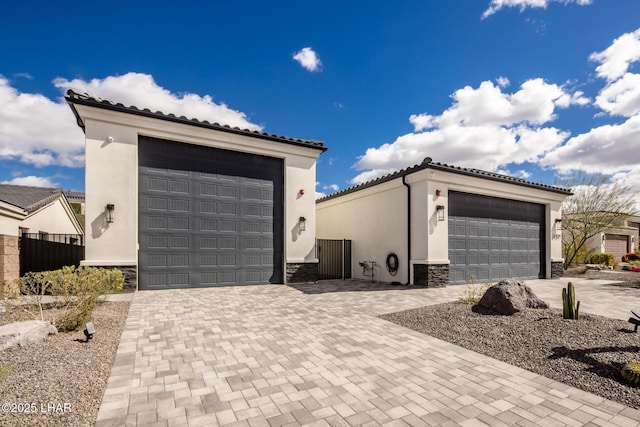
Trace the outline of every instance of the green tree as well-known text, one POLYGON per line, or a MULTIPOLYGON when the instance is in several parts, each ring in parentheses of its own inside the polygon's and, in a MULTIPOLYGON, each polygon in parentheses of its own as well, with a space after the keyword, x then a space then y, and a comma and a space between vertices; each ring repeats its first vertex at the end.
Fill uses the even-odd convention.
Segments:
POLYGON ((600 174, 587 174, 579 172, 564 178, 558 181, 559 185, 571 188, 574 194, 566 199, 562 206, 562 238, 564 262, 565 269, 576 260, 576 256, 584 247, 588 239, 622 224, 629 217, 636 214, 636 202, 630 188, 618 182, 611 182, 608 176, 600 174))

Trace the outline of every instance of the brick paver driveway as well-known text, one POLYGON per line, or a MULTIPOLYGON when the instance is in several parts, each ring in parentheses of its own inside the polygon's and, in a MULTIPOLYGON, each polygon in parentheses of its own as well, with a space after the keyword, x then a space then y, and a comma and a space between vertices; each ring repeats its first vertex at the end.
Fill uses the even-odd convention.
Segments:
MULTIPOLYGON (((242 426, 319 425, 639 425, 640 412, 624 406, 377 318, 379 314, 454 300, 461 294, 462 288, 453 286, 441 289, 411 289, 354 282, 327 282, 316 285, 285 286, 277 285, 137 292, 134 299, 98 417, 97 426, 196 426, 237 425, 242 426)), ((536 284, 541 294, 557 292, 552 280, 536 284)), ((640 290, 622 295, 627 304, 634 299, 640 308, 640 290)), ((603 294, 594 294, 594 298, 602 300, 603 294)))

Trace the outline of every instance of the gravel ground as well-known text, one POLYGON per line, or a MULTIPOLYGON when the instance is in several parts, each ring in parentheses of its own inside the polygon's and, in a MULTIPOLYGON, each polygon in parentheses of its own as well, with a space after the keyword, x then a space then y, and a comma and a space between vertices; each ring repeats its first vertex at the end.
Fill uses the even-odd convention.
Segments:
POLYGON ((632 333, 632 326, 627 322, 584 313, 578 321, 563 319, 561 310, 554 309, 538 310, 532 309, 510 316, 483 314, 470 304, 453 302, 384 315, 381 318, 539 374, 634 408, 640 408, 640 389, 626 384, 620 374, 621 366, 630 361, 640 361, 640 335, 632 333))
MULTIPOLYGON (((94 426, 96 418, 129 309, 130 302, 102 302, 96 308, 93 315, 93 320, 97 333, 89 343, 84 343, 84 335, 82 331, 71 333, 59 333, 43 340, 23 347, 16 347, 0 352, 0 361, 9 367, 10 373, 0 385, 0 402, 3 406, 0 415, 0 426, 94 426), (6 404, 16 403, 11 409, 24 412, 24 406, 36 411, 29 413, 6 413, 6 404)), ((0 316, 0 321, 7 321, 0 316)))

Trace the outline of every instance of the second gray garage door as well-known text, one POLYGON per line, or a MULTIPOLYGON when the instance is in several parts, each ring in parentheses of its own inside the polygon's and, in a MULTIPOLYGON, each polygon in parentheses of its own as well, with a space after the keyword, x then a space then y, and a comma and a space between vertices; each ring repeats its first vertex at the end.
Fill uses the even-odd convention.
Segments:
POLYGON ((139 137, 139 289, 160 289, 248 284, 283 283, 283 163, 281 159, 150 138, 139 137))
POLYGON ((450 283, 492 282, 507 278, 518 278, 529 279, 545 277, 545 209, 544 205, 459 192, 449 192, 449 239, 450 283))

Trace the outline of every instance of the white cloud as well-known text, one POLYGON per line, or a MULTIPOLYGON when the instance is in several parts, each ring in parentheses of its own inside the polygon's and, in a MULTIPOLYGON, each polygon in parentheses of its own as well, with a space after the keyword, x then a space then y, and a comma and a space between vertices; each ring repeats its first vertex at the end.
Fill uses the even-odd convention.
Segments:
MULTIPOLYGON (((547 153, 541 161, 541 165, 557 168, 561 173, 576 170, 609 174, 614 174, 620 179, 626 176, 640 176, 640 152, 637 148, 640 140, 640 75, 629 72, 630 65, 640 59, 640 29, 632 33, 627 33, 615 39, 609 47, 601 52, 592 54, 590 58, 602 64, 596 68, 599 77, 606 79, 607 83, 597 96, 594 104, 609 115, 625 117, 625 122, 603 125, 571 138, 563 145, 547 153)), ((634 184, 639 189, 640 185, 634 184)))
POLYGON ((640 113, 640 74, 625 73, 622 77, 608 85, 602 90, 596 98, 595 104, 603 110, 611 115, 630 117, 640 113))
POLYGON ((482 15, 482 20, 506 7, 519 7, 521 12, 528 8, 546 8, 548 4, 554 1, 559 2, 564 4, 575 3, 579 5, 588 5, 592 3, 592 0, 491 0, 490 4, 487 10, 484 11, 482 15))
POLYGON ((261 126, 251 123, 245 114, 239 111, 229 108, 225 103, 215 103, 210 95, 201 96, 193 93, 176 94, 158 85, 154 80, 153 75, 132 72, 119 76, 110 76, 103 79, 94 79, 87 81, 80 79, 69 80, 62 78, 54 79, 54 86, 64 90, 71 89, 77 92, 121 103, 127 106, 135 106, 139 108, 148 108, 153 111, 159 111, 167 114, 171 113, 189 118, 196 118, 202 121, 206 120, 243 129, 262 130, 261 126))
POLYGON ((638 141, 640 141, 640 115, 636 115, 621 124, 600 126, 580 135, 571 138, 562 146, 546 154, 541 161, 541 165, 554 167, 562 171, 579 170, 609 174, 640 168, 640 150, 638 150, 638 141))
POLYGON ((504 88, 510 85, 510 81, 507 77, 501 76, 496 79, 496 81, 500 87, 504 88))
POLYGON ((2 184, 6 184, 26 186, 56 188, 58 187, 58 184, 51 181, 50 178, 45 177, 33 176, 25 176, 23 177, 16 177, 11 180, 7 181, 3 181, 2 184))
POLYGON ((320 71, 322 64, 316 52, 310 47, 305 47, 297 52, 293 54, 293 59, 297 61, 302 67, 311 72, 320 71))
POLYGON ((604 78, 610 81, 622 77, 628 70, 631 64, 640 60, 640 28, 634 32, 624 34, 613 41, 608 48, 601 52, 592 53, 589 59, 601 63, 596 69, 599 77, 604 78))
POLYGON ((21 93, 11 86, 9 81, 0 75, 0 159, 16 159, 24 163, 32 164, 36 166, 45 166, 55 164, 70 167, 79 167, 83 165, 84 137, 82 130, 77 125, 73 114, 66 103, 61 100, 53 101, 40 94, 21 93))
POLYGON ((555 128, 541 126, 555 119, 555 110, 573 105, 582 105, 584 98, 579 92, 569 93, 561 86, 545 83, 541 78, 524 82, 516 93, 506 93, 489 81, 482 82, 478 88, 465 87, 452 94, 453 102, 451 107, 438 116, 426 114, 412 115, 409 120, 414 126, 415 132, 400 136, 392 143, 388 143, 376 148, 369 148, 356 164, 355 168, 363 171, 353 179, 352 183, 357 184, 421 162, 424 157, 431 156, 438 162, 449 163, 493 171, 509 163, 536 162, 549 151, 558 146, 570 135, 566 132, 555 128))
MULTIPOLYGON (((34 93, 21 93, 11 85, 8 79, 0 75, 0 159, 10 159, 41 167, 52 165, 71 167, 82 167, 84 163, 84 134, 78 126, 71 110, 63 98, 52 100, 40 94, 34 93)), ((262 130, 260 126, 249 122, 245 114, 231 109, 224 104, 216 104, 209 95, 183 94, 177 95, 157 85, 152 76, 145 74, 129 73, 124 75, 86 81, 81 79, 69 80, 59 78, 54 80, 54 85, 61 90, 72 89, 81 93, 86 92, 93 96, 124 104, 187 117, 239 127, 243 129, 262 130)))

